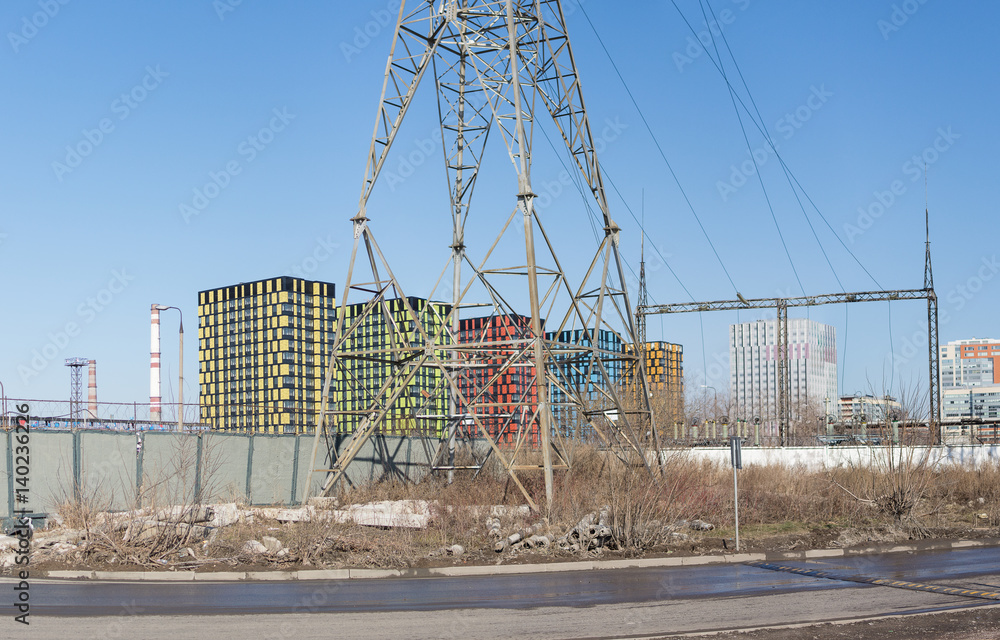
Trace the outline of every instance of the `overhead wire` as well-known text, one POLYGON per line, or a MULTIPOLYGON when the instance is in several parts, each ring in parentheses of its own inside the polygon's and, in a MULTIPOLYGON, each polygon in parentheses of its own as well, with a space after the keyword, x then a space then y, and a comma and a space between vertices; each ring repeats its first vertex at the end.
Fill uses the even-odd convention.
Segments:
MULTIPOLYGON (((805 290, 789 250, 773 207, 770 196, 764 183, 757 160, 744 125, 742 116, 736 103, 734 90, 726 75, 724 63, 720 69, 729 91, 732 105, 736 114, 747 149, 754 166, 756 175, 781 244, 800 290, 805 296, 805 290)), ((716 53, 716 57, 722 60, 715 38, 710 29, 710 38, 716 53)), ((709 23, 703 0, 699 0, 702 14, 706 23, 709 23)))
MULTIPOLYGON (((595 241, 600 243, 592 224, 597 220, 597 215, 592 206, 591 198, 587 196, 582 184, 582 178, 576 171, 571 171, 549 136, 544 127, 539 127, 543 135, 565 171, 569 174, 583 201, 593 230, 595 234, 595 241)), ((626 210, 639 227, 642 233, 648 235, 645 228, 644 221, 639 219, 619 189, 606 168, 601 168, 602 173, 624 206, 626 210)), ((694 296, 673 269, 658 247, 653 243, 653 250, 683 290, 691 300, 695 301, 694 296)), ((707 354, 703 313, 698 313, 702 348, 703 364, 706 382, 708 382, 707 354)), ((622 261, 635 280, 640 279, 626 257, 622 255, 622 261)), ((661 338, 664 334, 663 314, 660 314, 661 338)), ((659 304, 655 297, 647 293, 654 304, 659 304)))
MULTIPOLYGON (((806 197, 816 212, 848 253, 876 285, 880 289, 885 290, 882 286, 847 246, 836 232, 794 175, 778 152, 766 128, 758 106, 724 32, 720 28, 719 33, 757 116, 762 134, 778 159, 792 192, 815 239, 841 291, 846 291, 814 227, 799 197, 799 190, 806 197)), ((849 336, 849 305, 844 305, 845 321, 843 356, 841 363, 841 388, 846 378, 847 348, 849 336)), ((891 319, 891 301, 887 301, 890 354, 891 361, 895 361, 891 319)), ((705 0, 713 19, 717 19, 709 0, 705 0)), ((890 376, 890 390, 894 383, 894 370, 890 376)), ((716 46, 716 51, 721 67, 721 57, 716 46)), ((724 79, 729 86, 728 79, 723 72, 724 79)), ((676 2, 672 1, 677 9, 676 2)))
MULTIPOLYGON (((841 291, 846 290, 799 196, 800 191, 840 244, 878 288, 884 291, 883 287, 837 233, 779 153, 765 126, 761 113, 733 51, 724 33, 720 28, 719 35, 724 44, 756 115, 756 120, 740 98, 739 103, 760 132, 778 160, 791 190, 800 208, 814 238, 841 291)), ((707 56, 722 76, 729 89, 731 99, 739 98, 726 74, 721 55, 713 33, 712 40, 718 62, 707 52, 707 56)), ((843 387, 846 369, 849 328, 849 308, 845 304, 845 331, 841 375, 841 386, 843 387)), ((894 362, 894 348, 891 321, 891 302, 888 301, 890 357, 894 362)), ((703 17, 708 24, 708 18, 705 12, 705 5, 715 21, 717 18, 709 0, 699 1, 703 17)), ((673 6, 693 34, 697 35, 692 25, 677 5, 676 0, 670 0, 673 6)), ((761 178, 758 165, 751 148, 750 153, 759 179, 761 178)), ((746 140, 746 132, 737 108, 738 117, 746 140)), ((890 389, 894 383, 894 370, 890 377, 890 389)))
MULTIPOLYGON (((738 93, 735 94, 736 100, 761 134, 778 160, 787 176, 796 186, 843 248, 881 291, 886 290, 871 273, 837 233, 827 218, 816 204, 777 150, 776 146, 767 131, 755 101, 738 64, 735 60, 724 33, 720 28, 720 35, 734 61, 734 65, 742 81, 759 120, 755 119, 738 93)), ((670 0, 678 14, 693 35, 697 37, 698 33, 674 0, 670 0)), ((706 50, 707 57, 729 86, 730 83, 717 60, 706 50)))
POLYGON ((696 221, 711 249, 734 291, 739 292, 731 276, 686 191, 683 187, 672 165, 667 158, 661 145, 623 76, 591 19, 584 6, 579 4, 580 9, 595 35, 601 47, 616 73, 658 151, 688 207, 696 221))

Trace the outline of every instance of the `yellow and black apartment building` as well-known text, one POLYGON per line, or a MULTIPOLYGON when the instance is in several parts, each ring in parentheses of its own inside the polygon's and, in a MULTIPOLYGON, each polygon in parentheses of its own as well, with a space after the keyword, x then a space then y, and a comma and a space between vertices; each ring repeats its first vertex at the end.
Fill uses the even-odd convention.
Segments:
POLYGON ((324 355, 332 342, 336 313, 335 284, 285 276, 202 291, 198 293, 200 406, 203 421, 220 431, 271 433, 302 433, 314 427, 320 406, 324 376, 324 355))
MULTIPOLYGON (((379 433, 390 435, 424 434, 439 435, 445 427, 449 412, 448 401, 448 387, 442 371, 437 366, 420 366, 402 390, 397 387, 385 387, 394 373, 411 366, 429 346, 400 298, 394 298, 375 305, 362 317, 367 303, 346 306, 342 328, 344 338, 338 350, 332 395, 337 431, 344 434, 356 431, 364 417, 385 404, 399 390, 400 395, 390 408, 379 433)), ((450 333, 441 329, 451 309, 451 305, 414 297, 406 297, 424 331, 437 345, 451 344, 450 333)), ((438 358, 447 359, 447 350, 435 349, 438 358)), ((404 378, 396 378, 398 384, 404 384, 404 378)))
MULTIPOLYGON (((645 360, 648 388, 656 410, 661 412, 662 419, 668 420, 672 423, 683 419, 684 403, 683 345, 658 341, 656 342, 647 342, 645 346, 645 360)), ((628 384, 633 380, 633 372, 629 370, 624 373, 628 384)), ((627 344, 625 352, 634 353, 633 344, 627 344)))

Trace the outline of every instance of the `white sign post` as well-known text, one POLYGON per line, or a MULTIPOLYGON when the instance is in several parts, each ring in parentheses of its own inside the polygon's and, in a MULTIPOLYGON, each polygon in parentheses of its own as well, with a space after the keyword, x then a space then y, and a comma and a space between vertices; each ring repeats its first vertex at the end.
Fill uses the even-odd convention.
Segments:
POLYGON ((742 469, 741 450, 741 439, 735 436, 730 438, 731 463, 733 468, 734 482, 734 500, 735 522, 735 538, 736 550, 738 553, 740 549, 739 534, 738 496, 738 489, 737 470, 742 469))

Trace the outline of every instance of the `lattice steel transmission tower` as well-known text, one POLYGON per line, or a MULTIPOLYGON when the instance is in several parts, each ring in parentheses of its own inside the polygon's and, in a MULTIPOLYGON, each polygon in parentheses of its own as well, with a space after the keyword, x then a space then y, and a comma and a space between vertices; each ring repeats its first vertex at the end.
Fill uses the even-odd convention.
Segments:
POLYGON ((357 213, 352 220, 354 242, 323 391, 323 404, 314 442, 312 472, 324 473, 323 492, 329 492, 371 435, 382 431, 438 433, 443 443, 459 436, 481 436, 531 505, 535 505, 516 472, 530 469, 544 471, 547 505, 552 506, 552 470, 571 464, 571 444, 584 431, 628 463, 648 468, 645 449, 656 441, 648 395, 623 393, 618 373, 633 365, 644 350, 613 347, 636 342, 636 332, 619 253, 619 228, 611 217, 560 0, 424 0, 401 3, 357 213), (367 204, 420 83, 428 72, 435 80, 452 219, 451 254, 433 291, 450 300, 438 304, 408 297, 375 239, 367 204), (546 230, 537 211, 531 177, 533 133, 541 115, 551 118, 602 218, 603 237, 581 280, 572 284, 555 253, 560 241, 572 236, 574 254, 579 255, 579 228, 546 230), (513 210, 485 210, 470 217, 472 197, 490 133, 501 135, 517 179, 513 210), (464 326, 461 310, 478 309, 489 327, 503 326, 503 338, 464 326), (521 397, 499 401, 490 389, 508 373, 520 380, 521 397), (474 220, 491 230, 469 247, 466 224, 474 220), (348 425, 351 440, 338 455, 330 437, 348 425), (374 385, 357 374, 373 367, 391 371, 374 385), (542 465, 523 460, 532 441, 541 448, 542 465), (373 342, 365 330, 375 321, 388 328, 373 342), (323 439, 327 441, 325 469, 316 466, 323 439), (448 394, 443 406, 432 399, 448 394))
POLYGON ((81 419, 83 402, 82 368, 89 365, 89 359, 85 358, 69 358, 65 360, 65 366, 70 367, 71 377, 70 400, 70 411, 69 416, 71 421, 75 422, 81 419))

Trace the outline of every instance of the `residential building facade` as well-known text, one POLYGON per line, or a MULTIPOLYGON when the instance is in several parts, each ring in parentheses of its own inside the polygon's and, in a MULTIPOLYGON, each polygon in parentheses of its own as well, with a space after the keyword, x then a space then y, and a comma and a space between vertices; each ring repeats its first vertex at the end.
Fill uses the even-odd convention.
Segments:
POLYGON ((988 339, 968 339, 952 341, 940 347, 939 371, 942 391, 955 388, 1000 385, 1000 340, 988 339))
POLYGON ((986 386, 969 386, 965 388, 951 388, 942 390, 942 410, 943 418, 948 419, 976 418, 993 422, 1000 420, 1000 385, 990 385, 986 386))
MULTIPOLYGON (((348 434, 354 432, 373 408, 386 403, 391 396, 398 394, 398 398, 392 403, 380 432, 387 435, 406 435, 413 434, 440 435, 445 428, 449 414, 447 382, 441 369, 436 366, 419 366, 403 389, 385 387, 400 367, 410 366, 417 353, 428 346, 427 339, 444 348, 450 343, 450 333, 441 328, 452 306, 415 297, 388 299, 374 306, 362 317, 367 303, 347 305, 342 325, 344 336, 337 353, 333 384, 333 408, 337 432, 348 434), (415 312, 420 328, 411 319, 406 304, 415 312)), ((443 359, 448 356, 443 348, 436 354, 443 359)), ((398 384, 405 382, 397 377, 398 384)))
MULTIPOLYGON (((684 394, 683 345, 660 341, 645 343, 645 361, 648 389, 656 411, 660 412, 657 417, 662 424, 672 424, 684 421, 684 394)), ((625 385, 633 384, 634 379, 634 366, 630 364, 625 370, 625 385)), ((628 344, 625 348, 626 353, 630 354, 634 353, 634 345, 628 344)))
MULTIPOLYGON (((730 417, 751 422, 759 416, 762 425, 773 427, 777 424, 778 406, 778 356, 777 323, 775 318, 731 325, 729 331, 730 367, 730 392, 736 415, 730 417)), ((790 395, 788 399, 792 420, 803 419, 815 411, 821 412, 825 402, 838 398, 836 336, 835 327, 803 318, 789 318, 788 323, 788 363, 790 395)))
MULTIPOLYGON (((607 383, 618 387, 624 382, 625 364, 624 344, 618 333, 603 328, 595 333, 596 345, 590 336, 595 332, 581 329, 545 333, 552 357, 551 371, 557 382, 549 385, 549 398, 555 427, 568 436, 575 436, 587 439, 594 435, 586 425, 586 417, 579 414, 579 407, 572 394, 590 411, 603 409, 606 404, 607 383), (601 364, 607 375, 606 379, 601 370, 601 364), (591 354, 598 356, 592 360, 591 354)), ((616 420, 618 416, 607 416, 611 420, 616 420)))
MULTIPOLYGON (((459 376, 459 387, 468 404, 458 407, 459 414, 475 414, 493 439, 501 444, 513 444, 521 430, 532 446, 537 446, 540 439, 537 418, 537 384, 533 349, 524 350, 531 339, 531 318, 516 314, 509 314, 461 319, 458 344, 496 344, 495 348, 476 349, 476 362, 468 352, 463 352, 464 367, 459 376)), ((470 420, 465 420, 465 428, 469 436, 479 436, 470 420)))
POLYGON ((869 424, 886 424, 890 421, 898 420, 904 417, 902 413, 902 407, 898 400, 889 396, 879 397, 858 394, 853 396, 841 396, 838 403, 839 422, 855 424, 863 422, 869 424))
POLYGON ((205 290, 198 293, 199 384, 202 420, 214 430, 265 433, 302 433, 314 427, 321 400, 325 348, 330 344, 336 311, 335 284, 285 276, 205 290))

